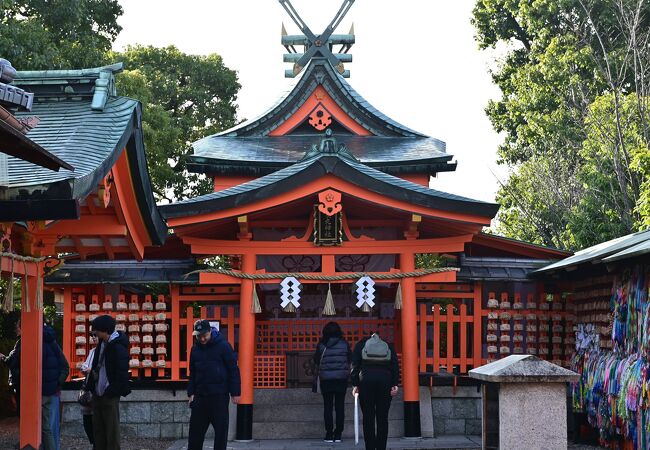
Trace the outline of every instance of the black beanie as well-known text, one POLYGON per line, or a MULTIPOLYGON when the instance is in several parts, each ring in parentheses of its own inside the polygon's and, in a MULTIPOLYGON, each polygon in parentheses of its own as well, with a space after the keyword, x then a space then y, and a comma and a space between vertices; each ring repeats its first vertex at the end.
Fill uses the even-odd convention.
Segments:
POLYGON ((91 325, 94 331, 100 331, 110 333, 112 334, 115 330, 116 320, 109 315, 102 315, 95 318, 91 323, 91 325))

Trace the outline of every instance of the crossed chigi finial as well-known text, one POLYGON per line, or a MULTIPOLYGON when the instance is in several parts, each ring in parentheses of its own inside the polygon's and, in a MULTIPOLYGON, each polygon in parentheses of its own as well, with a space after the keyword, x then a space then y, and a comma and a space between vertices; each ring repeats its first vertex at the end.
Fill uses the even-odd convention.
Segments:
POLYGON ((294 62, 293 69, 285 71, 285 77, 292 78, 299 74, 311 59, 315 57, 325 57, 335 69, 344 77, 349 77, 349 71, 345 70, 343 62, 352 62, 352 55, 347 53, 355 41, 353 25, 348 34, 340 35, 333 35, 334 30, 341 22, 354 2, 354 0, 345 0, 332 21, 320 35, 315 35, 300 17, 289 0, 278 0, 304 35, 287 35, 283 24, 282 29, 282 43, 289 53, 284 55, 284 62, 294 62), (332 53, 333 45, 341 45, 340 53, 332 53), (295 48, 296 45, 304 45, 304 53, 298 53, 295 48))

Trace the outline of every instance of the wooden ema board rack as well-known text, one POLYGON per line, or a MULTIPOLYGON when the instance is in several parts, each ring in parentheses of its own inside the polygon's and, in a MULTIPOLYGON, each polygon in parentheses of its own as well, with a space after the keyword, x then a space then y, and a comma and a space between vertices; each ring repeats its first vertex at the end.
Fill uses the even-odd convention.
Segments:
POLYGON ((169 302, 163 295, 157 296, 155 304, 151 295, 131 295, 127 303, 126 295, 119 295, 115 303, 111 295, 106 295, 101 303, 98 295, 92 295, 89 300, 84 294, 80 294, 73 298, 73 329, 72 338, 74 345, 71 364, 71 377, 83 376, 80 370, 90 351, 95 345, 91 339, 90 334, 91 322, 98 315, 109 315, 116 319, 116 331, 122 331, 126 333, 129 339, 129 352, 130 358, 129 365, 131 376, 137 378, 141 376, 161 378, 168 376, 169 360, 168 344, 170 331, 169 302))
POLYGON ((516 292, 512 298, 504 291, 497 300, 495 292, 488 292, 487 308, 482 313, 488 319, 485 328, 485 341, 487 345, 488 362, 513 354, 532 354, 558 365, 568 367, 575 348, 574 326, 576 319, 574 306, 568 297, 563 299, 561 295, 541 293, 537 297, 533 294, 528 294, 524 303, 521 295, 516 292))

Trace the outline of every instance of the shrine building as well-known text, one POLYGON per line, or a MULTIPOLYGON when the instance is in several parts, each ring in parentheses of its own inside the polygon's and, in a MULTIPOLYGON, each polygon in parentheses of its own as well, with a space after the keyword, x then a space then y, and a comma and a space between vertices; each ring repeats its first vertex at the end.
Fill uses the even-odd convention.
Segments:
MULTIPOLYGON (((339 322, 350 345, 375 331, 394 344, 400 361, 403 396, 392 407, 400 410, 398 436, 415 437, 432 434, 430 385, 452 379, 454 388, 467 383, 468 370, 512 353, 532 353, 566 366, 571 358, 573 317, 561 284, 548 284, 527 275, 569 253, 485 233, 500 206, 429 188, 431 177, 452 176, 457 164, 442 141, 416 131, 379 112, 347 82, 355 34, 333 34, 347 9, 343 9, 321 35, 316 35, 293 13, 302 35, 282 35, 292 86, 280 101, 259 117, 195 142, 188 169, 211 178, 214 192, 166 205, 153 205, 143 148, 139 103, 119 96, 112 85, 118 66, 76 72, 58 71, 19 74, 16 85, 35 91, 40 109, 33 113, 55 119, 78 113, 80 121, 53 124, 77 138, 100 143, 93 154, 84 145, 55 147, 42 124, 26 134, 75 167, 75 181, 63 192, 68 220, 46 221, 26 231, 42 255, 66 254, 65 263, 45 278, 45 285, 63 305, 64 325, 63 348, 76 378, 89 350, 89 321, 97 314, 112 314, 129 337, 134 393, 124 403, 154 401, 144 393, 148 389, 170 392, 163 401, 172 403, 188 377, 192 324, 199 318, 213 321, 237 352, 242 378, 242 396, 233 419, 236 440, 265 438, 254 405, 273 392, 279 400, 310 384, 314 372, 310 359, 327 321, 339 322), (102 128, 102 116, 121 125, 102 128), (69 85, 83 98, 83 105, 69 93, 69 85)), ((133 429, 137 435, 145 425, 164 437, 182 437, 183 427, 170 428, 152 415, 133 429)), ((274 407, 278 414, 292 405, 279 401, 274 407)), ((301 437, 288 428, 284 438, 301 437)), ((54 205, 44 197, 43 208, 54 205)), ((18 215, 1 221, 22 220, 18 215)))

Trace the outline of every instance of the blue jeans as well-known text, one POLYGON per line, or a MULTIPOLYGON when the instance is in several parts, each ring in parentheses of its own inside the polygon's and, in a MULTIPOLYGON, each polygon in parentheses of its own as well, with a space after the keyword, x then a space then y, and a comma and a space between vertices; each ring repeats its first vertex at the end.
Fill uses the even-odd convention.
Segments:
POLYGON ((58 395, 42 396, 42 442, 44 450, 60 450, 60 413, 59 408, 60 398, 58 395))

